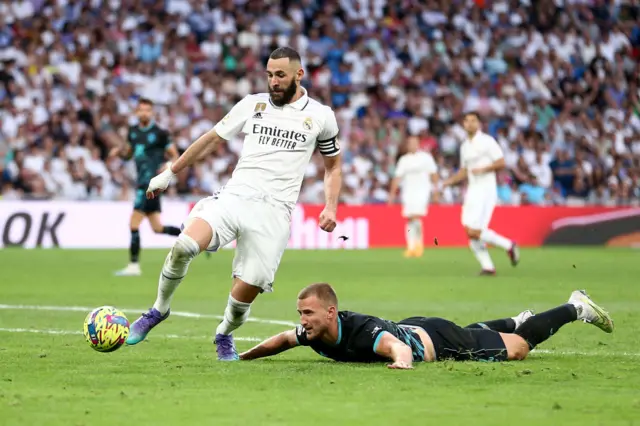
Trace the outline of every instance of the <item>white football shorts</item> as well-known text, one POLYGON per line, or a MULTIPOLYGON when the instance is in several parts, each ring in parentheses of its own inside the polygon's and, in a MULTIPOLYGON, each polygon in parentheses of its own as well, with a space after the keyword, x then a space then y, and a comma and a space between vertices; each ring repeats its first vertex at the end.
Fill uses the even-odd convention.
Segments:
POLYGON ((406 218, 408 217, 421 216, 426 216, 427 214, 430 194, 422 192, 424 193, 413 193, 403 194, 401 199, 402 207, 402 216, 406 218))
POLYGON ((473 194, 467 193, 463 204, 461 217, 462 225, 474 230, 484 230, 488 227, 492 217, 492 214, 497 202, 497 197, 486 196, 486 194, 473 194))
POLYGON ((199 218, 205 220, 212 228, 215 234, 206 251, 215 251, 236 240, 237 244, 232 266, 232 277, 237 277, 248 284, 259 287, 265 292, 272 292, 275 275, 289 239, 292 209, 285 204, 265 198, 247 197, 223 192, 203 199, 197 203, 189 214, 189 218, 199 218))

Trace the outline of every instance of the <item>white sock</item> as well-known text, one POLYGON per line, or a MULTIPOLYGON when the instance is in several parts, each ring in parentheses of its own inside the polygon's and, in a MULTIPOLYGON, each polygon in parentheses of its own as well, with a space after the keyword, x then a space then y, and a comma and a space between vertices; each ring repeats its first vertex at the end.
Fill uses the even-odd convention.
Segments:
POLYGON ((218 326, 216 330, 216 334, 228 335, 238 328, 248 319, 251 305, 251 303, 239 302, 230 295, 229 297, 227 306, 224 312, 224 317, 222 322, 218 326))
POLYGON ((481 232, 480 239, 485 242, 494 246, 501 248, 505 250, 509 250, 513 247, 513 242, 507 238, 501 235, 490 229, 486 229, 481 232))
POLYGON ((418 245, 422 245, 423 241, 423 235, 422 220, 418 219, 413 219, 415 220, 412 220, 414 228, 415 228, 414 233, 415 238, 414 243, 414 244, 418 245))
POLYGON ((182 234, 175 240, 174 245, 165 260, 159 279, 157 298, 153 307, 161 313, 164 314, 169 310, 172 297, 177 287, 186 275, 190 263, 199 253, 200 249, 198 243, 186 234, 182 234))
POLYGON ((413 243, 414 239, 413 238, 413 233, 414 231, 412 226, 411 221, 407 221, 405 225, 405 236, 407 249, 410 250, 413 248, 413 243))
POLYGON ((483 270, 493 271, 495 268, 489 253, 485 245, 482 241, 476 240, 470 240, 469 245, 480 265, 483 270))

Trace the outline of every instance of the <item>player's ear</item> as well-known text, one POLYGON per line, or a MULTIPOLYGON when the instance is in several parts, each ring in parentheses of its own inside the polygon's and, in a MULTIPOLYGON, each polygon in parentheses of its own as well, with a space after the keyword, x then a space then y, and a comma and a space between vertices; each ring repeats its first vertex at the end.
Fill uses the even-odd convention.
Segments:
POLYGON ((327 310, 327 317, 328 319, 332 319, 336 317, 337 313, 337 308, 334 306, 329 306, 327 310))
POLYGON ((297 82, 301 82, 304 76, 304 71, 301 64, 296 72, 296 78, 297 82))

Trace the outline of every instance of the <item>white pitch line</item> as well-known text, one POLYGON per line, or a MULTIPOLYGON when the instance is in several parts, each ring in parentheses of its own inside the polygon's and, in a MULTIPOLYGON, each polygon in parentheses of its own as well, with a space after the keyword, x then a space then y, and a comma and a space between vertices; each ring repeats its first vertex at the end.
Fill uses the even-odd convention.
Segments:
MULTIPOLYGON (((0 328, 0 332, 15 333, 33 333, 37 334, 60 335, 83 335, 82 331, 47 329, 38 329, 16 328, 0 328)), ((212 337, 204 336, 190 336, 171 334, 166 335, 156 335, 151 337, 175 339, 208 339, 212 337)), ((264 340, 257 337, 234 337, 234 340, 241 341, 258 342, 264 340)))
MULTIPOLYGON (((77 306, 57 306, 35 305, 16 305, 0 304, 0 309, 9 310, 29 310, 52 311, 81 312, 89 313, 96 308, 77 306)), ((217 319, 222 320, 224 316, 218 315, 204 314, 180 311, 171 311, 171 316, 178 317, 204 319, 217 319)), ((294 327, 297 325, 290 321, 266 319, 251 317, 246 321, 264 324, 282 325, 287 326, 294 327)), ((123 313, 141 313, 147 310, 145 309, 119 308, 123 313)))
POLYGON ((640 357, 640 353, 624 352, 591 352, 568 350, 553 350, 539 349, 535 349, 530 353, 534 354, 538 353, 543 354, 557 355, 570 356, 611 356, 634 357, 640 357))

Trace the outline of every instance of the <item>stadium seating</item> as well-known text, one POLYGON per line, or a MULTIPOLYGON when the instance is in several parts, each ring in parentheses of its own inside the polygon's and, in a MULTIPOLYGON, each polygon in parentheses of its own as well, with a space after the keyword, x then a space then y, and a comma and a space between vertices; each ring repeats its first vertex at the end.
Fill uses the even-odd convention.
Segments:
MULTIPOLYGON (((455 172, 459 144, 464 135, 458 121, 465 110, 480 111, 487 131, 497 137, 505 152, 508 170, 500 174, 499 198, 503 204, 573 205, 588 204, 625 205, 637 202, 640 195, 640 14, 638 3, 555 0, 471 1, 360 0, 255 2, 243 0, 192 2, 186 0, 148 1, 143 0, 75 1, 17 0, 0 4, 0 173, 2 199, 132 200, 133 164, 116 159, 106 161, 108 151, 123 138, 138 97, 149 97, 156 103, 159 125, 169 128, 180 151, 222 117, 232 104, 248 93, 266 91, 263 65, 274 46, 287 44, 301 51, 307 75, 304 83, 314 97, 334 107, 339 120, 344 158, 345 184, 343 203, 385 203, 391 174, 406 134, 420 135, 423 148, 434 152, 443 177, 455 172)), ((206 160, 179 176, 167 197, 195 198, 213 192, 229 178, 243 141, 237 138, 206 160)), ((309 203, 322 202, 322 163, 318 157, 308 167, 300 200, 309 203)), ((443 203, 458 203, 463 189, 451 189, 444 194, 443 203)))

